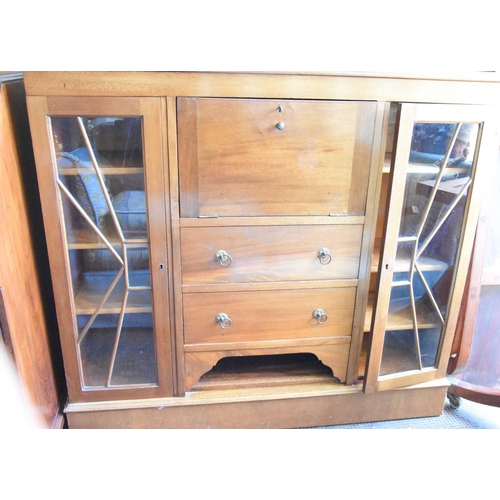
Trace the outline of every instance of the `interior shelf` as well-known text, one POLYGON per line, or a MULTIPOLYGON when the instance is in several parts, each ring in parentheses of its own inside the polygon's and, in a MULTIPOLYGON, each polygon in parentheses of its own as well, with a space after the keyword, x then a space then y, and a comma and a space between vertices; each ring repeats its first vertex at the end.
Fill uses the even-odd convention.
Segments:
MULTIPOLYGON (((422 255, 418 259, 418 263, 420 268, 423 272, 428 271, 444 271, 450 266, 445 262, 422 255)), ((374 242, 371 267, 371 272, 375 274, 378 270, 379 262, 381 254, 381 239, 376 239, 374 242)), ((407 256, 405 255, 403 259, 397 259, 395 265, 394 272, 408 272, 410 265, 410 257, 409 252, 407 256)))
MULTIPOLYGON (((408 162, 407 173, 411 173, 416 174, 420 173, 431 174, 438 174, 440 170, 440 166, 432 164, 428 164, 420 163, 408 162)), ((384 158, 383 173, 387 174, 391 172, 392 154, 390 153, 386 153, 384 158)), ((462 174, 470 172, 470 167, 446 167, 446 173, 462 174)))
MULTIPOLYGON (((75 297, 75 304, 76 314, 81 315, 92 315, 116 276, 116 273, 100 273, 90 274, 84 275, 75 297)), ((129 292, 127 303, 126 313, 152 313, 151 296, 151 290, 138 290, 129 292)), ((114 288, 101 310, 101 314, 119 314, 121 310, 124 292, 124 280, 122 276, 114 288)), ((134 286, 150 286, 149 273, 143 272, 132 272, 130 275, 130 283, 134 286)))
MULTIPOLYGON (((391 301, 387 323, 386 327, 386 331, 406 330, 413 329, 412 313, 412 309, 410 304, 410 300, 405 298, 391 301)), ((416 306, 418 329, 440 328, 442 324, 436 312, 430 308, 421 300, 417 300, 416 306)), ((370 331, 373 310, 374 294, 370 293, 369 295, 365 318, 364 331, 366 332, 370 331)))
MULTIPOLYGON (((70 250, 89 249, 106 249, 107 247, 102 240, 90 227, 73 227, 67 235, 68 247, 70 250)), ((139 232, 135 233, 127 232, 126 236, 128 241, 136 239, 143 241, 139 243, 127 243, 127 248, 147 248, 149 244, 148 242, 144 242, 144 232, 139 232)), ((108 230, 103 233, 114 248, 119 248, 121 245, 118 234, 108 230)))
MULTIPOLYGON (((99 169, 104 176, 109 175, 127 175, 144 174, 144 169, 141 167, 105 167, 99 169)), ((58 171, 59 175, 68 176, 72 176, 81 175, 83 171, 89 170, 88 174, 93 174, 93 170, 89 168, 75 168, 72 167, 68 168, 59 168, 58 171)))

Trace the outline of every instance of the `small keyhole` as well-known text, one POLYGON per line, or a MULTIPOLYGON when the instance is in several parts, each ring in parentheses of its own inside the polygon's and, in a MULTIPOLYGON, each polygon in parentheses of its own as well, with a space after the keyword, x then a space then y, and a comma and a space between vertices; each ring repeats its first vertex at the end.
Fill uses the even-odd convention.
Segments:
POLYGON ((387 263, 385 266, 386 271, 387 270, 389 269, 389 265, 387 263))
POLYGON ((161 264, 160 263, 159 268, 161 271, 164 270, 164 266, 165 265, 161 264))

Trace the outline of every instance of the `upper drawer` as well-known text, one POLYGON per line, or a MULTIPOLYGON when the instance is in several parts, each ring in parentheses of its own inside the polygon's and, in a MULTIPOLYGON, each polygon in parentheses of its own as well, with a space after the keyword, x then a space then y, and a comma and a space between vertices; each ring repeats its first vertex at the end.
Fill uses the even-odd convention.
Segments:
POLYGON ((270 226, 181 228, 182 284, 208 283, 231 283, 299 280, 356 279, 358 275, 362 233, 363 225, 306 225, 302 226, 270 226), (220 261, 216 260, 216 254, 223 251, 228 255, 220 254, 220 261))
POLYGON ((180 180, 180 201, 181 217, 211 216, 322 215, 337 214, 364 215, 376 111, 376 103, 364 102, 240 99, 215 99, 179 98, 177 102, 180 180))

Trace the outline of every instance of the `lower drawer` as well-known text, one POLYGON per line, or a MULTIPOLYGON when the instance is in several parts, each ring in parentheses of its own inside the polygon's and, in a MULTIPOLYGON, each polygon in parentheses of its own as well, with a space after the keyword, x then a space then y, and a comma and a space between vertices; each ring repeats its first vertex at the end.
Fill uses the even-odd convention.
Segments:
POLYGON ((330 337, 351 336, 356 291, 356 287, 343 288, 295 290, 207 293, 187 293, 183 297, 184 340, 186 345, 195 344, 267 341, 278 341, 290 339, 324 339, 330 337), (223 313, 228 318, 220 324, 215 319, 223 313), (326 314, 316 318, 312 314, 320 309, 326 314))

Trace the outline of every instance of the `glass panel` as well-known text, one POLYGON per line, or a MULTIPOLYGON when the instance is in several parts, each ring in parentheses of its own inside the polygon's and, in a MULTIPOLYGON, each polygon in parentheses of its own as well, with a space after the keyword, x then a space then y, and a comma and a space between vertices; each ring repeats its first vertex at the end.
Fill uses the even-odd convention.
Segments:
POLYGON ((437 123, 415 123, 413 129, 411 147, 406 172, 406 181, 398 237, 398 243, 381 369, 381 375, 428 368, 436 364, 445 323, 456 259, 460 243, 465 211, 472 178, 476 144, 479 132, 479 124, 437 123))
POLYGON ((157 384, 150 278, 149 248, 143 166, 141 117, 64 117, 51 120, 59 176, 58 180, 64 211, 64 220, 68 245, 78 334, 76 338, 84 386, 95 388, 157 384))
MULTIPOLYGON (((116 326, 119 321, 119 315, 109 314, 101 314, 94 322, 80 344, 84 382, 86 387, 108 387, 141 384, 155 384, 157 379, 153 330, 150 314, 125 314, 113 367, 111 366, 116 339, 116 326)), ((82 315, 78 317, 81 330, 87 322, 90 317, 82 315)))
MULTIPOLYGON (((387 375, 419 369, 417 345, 415 341, 413 330, 397 330, 395 331, 387 331, 384 343, 380 375, 387 375)), ((422 361, 422 368, 428 368, 434 366, 436 362, 436 355, 439 342, 440 333, 440 329, 421 329, 418 336, 419 340, 420 353, 420 357, 422 361)))

